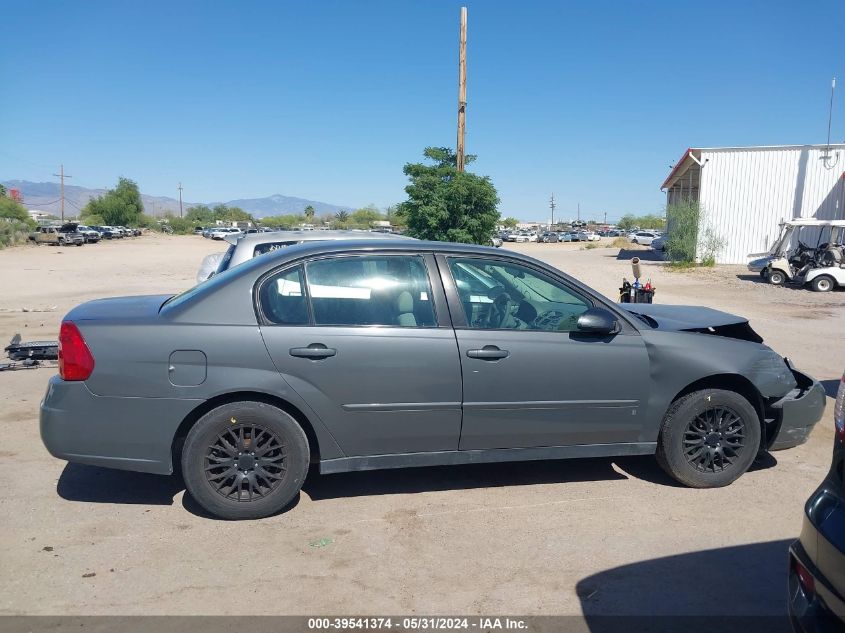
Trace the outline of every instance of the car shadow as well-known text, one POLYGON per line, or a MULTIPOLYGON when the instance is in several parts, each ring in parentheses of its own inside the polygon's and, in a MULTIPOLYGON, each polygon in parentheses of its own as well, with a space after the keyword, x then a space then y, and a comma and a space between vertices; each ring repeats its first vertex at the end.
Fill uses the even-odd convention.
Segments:
POLYGON ((57 484, 57 493, 65 500, 92 503, 159 505, 172 505, 176 495, 184 489, 184 484, 178 475, 170 476, 124 471, 80 464, 68 463, 62 472, 57 484))
POLYGON ((407 468, 388 471, 379 470, 320 475, 313 469, 302 489, 314 500, 348 497, 454 490, 560 483, 618 480, 626 480, 626 476, 613 468, 614 459, 609 458, 588 458, 584 459, 517 462, 407 468))
POLYGON ((824 389, 827 396, 835 400, 839 387, 841 380, 835 379, 830 380, 824 380, 820 381, 820 382, 824 389))
MULTIPOLYGON (((405 469, 364 471, 321 475, 316 467, 311 468, 302 489, 314 501, 351 497, 547 484, 636 479, 661 486, 683 487, 662 470, 652 455, 626 457, 553 460, 409 468, 405 469)), ((75 502, 126 505, 173 505, 177 496, 186 489, 179 473, 169 476, 117 470, 70 463, 64 467, 57 484, 57 492, 62 499, 75 502)), ((189 494, 183 494, 180 501, 187 511, 199 517, 213 519, 189 494)), ((751 466, 750 471, 770 468, 778 463, 772 455, 764 454, 751 466)), ((276 514, 283 514, 296 506, 301 498, 297 495, 288 505, 276 514)))
MULTIPOLYGON (((89 503, 127 505, 151 505, 168 506, 173 505, 177 496, 185 490, 185 485, 179 472, 169 476, 118 470, 78 464, 68 463, 61 474, 57 486, 57 492, 61 498, 69 501, 89 503)), ((188 493, 182 495, 182 505, 188 512, 202 518, 219 520, 201 507, 188 493)), ((293 500, 276 514, 282 514, 294 508, 299 502, 300 496, 298 493, 293 500)))
POLYGON ((637 257, 642 261, 664 262, 663 254, 651 249, 642 249, 644 250, 635 249, 621 248, 616 255, 610 254, 605 256, 621 260, 629 261, 635 257, 637 257))
POLYGON ((781 540, 712 549, 646 560, 602 571, 580 580, 576 585, 576 593, 579 598, 587 626, 591 633, 641 630, 656 631, 781 631, 786 632, 791 630, 787 612, 787 552, 792 539, 781 540))

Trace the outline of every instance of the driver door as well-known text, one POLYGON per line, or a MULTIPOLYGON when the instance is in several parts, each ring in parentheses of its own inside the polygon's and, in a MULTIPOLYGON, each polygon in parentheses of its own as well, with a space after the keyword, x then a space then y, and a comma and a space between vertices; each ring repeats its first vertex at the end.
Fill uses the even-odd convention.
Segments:
POLYGON ((459 446, 460 450, 561 446, 633 442, 643 441, 640 410, 648 401, 649 359, 641 336, 631 327, 612 335, 581 334, 576 327, 578 316, 596 303, 593 299, 564 282, 525 264, 492 257, 444 257, 439 260, 446 287, 462 364, 463 386, 463 417, 459 446))

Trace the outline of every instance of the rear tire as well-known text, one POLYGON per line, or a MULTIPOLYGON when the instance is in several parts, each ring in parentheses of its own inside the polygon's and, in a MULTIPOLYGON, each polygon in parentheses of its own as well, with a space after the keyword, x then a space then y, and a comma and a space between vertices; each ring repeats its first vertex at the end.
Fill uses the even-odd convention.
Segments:
POLYGON ((834 279, 827 275, 820 275, 812 280, 811 285, 812 290, 819 292, 829 292, 835 287, 836 283, 834 279))
POLYGON ((259 402, 236 402, 219 406, 202 416, 189 432, 182 451, 182 472, 188 493, 209 513, 222 519, 256 519, 273 515, 287 506, 297 495, 307 474, 310 454, 307 437, 295 419, 277 407, 259 402))
POLYGON ((672 478, 687 486, 695 488, 711 488, 729 485, 745 472, 752 464, 759 450, 761 437, 761 424, 756 410, 746 398, 736 392, 718 389, 706 389, 690 393, 677 400, 671 405, 664 418, 659 436, 656 456, 659 464, 672 478))
POLYGON ((785 284, 786 280, 786 276, 784 272, 776 269, 769 271, 768 277, 769 283, 776 286, 781 286, 785 284))

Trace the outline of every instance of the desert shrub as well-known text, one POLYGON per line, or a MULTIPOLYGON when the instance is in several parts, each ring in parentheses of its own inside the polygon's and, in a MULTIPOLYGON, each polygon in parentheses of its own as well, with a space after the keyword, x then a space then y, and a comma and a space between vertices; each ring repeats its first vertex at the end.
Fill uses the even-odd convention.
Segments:
POLYGON ((694 265, 698 259, 702 266, 714 266, 716 261, 716 254, 724 247, 724 241, 715 231, 708 220, 705 212, 696 201, 684 200, 667 206, 668 232, 665 247, 667 258, 675 268, 683 268, 685 264, 694 265))
POLYGON ((0 218, 0 248, 26 243, 32 228, 31 224, 17 220, 4 218, 0 218))

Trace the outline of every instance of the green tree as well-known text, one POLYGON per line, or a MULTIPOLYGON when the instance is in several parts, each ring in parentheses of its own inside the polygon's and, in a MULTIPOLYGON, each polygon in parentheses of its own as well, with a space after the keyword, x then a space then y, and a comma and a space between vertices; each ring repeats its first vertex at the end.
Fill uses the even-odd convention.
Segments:
POLYGON ((335 213, 335 220, 339 222, 344 224, 349 221, 349 214, 346 210, 342 210, 335 213))
POLYGON ((301 224, 304 220, 303 216, 299 215, 287 214, 288 215, 268 216, 261 219, 261 225, 269 227, 280 227, 284 229, 290 229, 301 224))
POLYGON ((304 209, 304 215, 308 223, 312 223, 316 212, 313 206, 309 205, 304 209))
POLYGON ((370 204, 354 211, 350 216, 351 223, 360 228, 369 228, 373 222, 384 219, 383 215, 374 204, 370 204))
POLYGON ((136 225, 144 210, 139 189, 135 182, 127 178, 121 177, 116 187, 110 190, 104 195, 90 200, 80 214, 83 219, 93 216, 98 216, 108 225, 136 225))
POLYGON ((620 229, 627 230, 634 228, 637 224, 637 218, 631 214, 626 214, 618 221, 617 225, 620 229))
POLYGON ((1 184, 0 185, 0 197, 6 197, 7 193, 7 190, 5 186, 1 184))
POLYGON ((507 228, 512 229, 517 226, 519 221, 515 218, 511 217, 508 217, 501 220, 501 224, 507 228))
MULTIPOLYGON (((403 204, 410 236, 418 238, 453 242, 487 244, 500 216, 496 208, 499 200, 496 190, 489 177, 483 177, 467 172, 457 172, 455 152, 448 148, 427 147, 423 155, 435 164, 412 163, 406 164, 403 171, 412 182, 404 188, 409 198, 403 204)), ((467 155, 465 161, 468 165, 476 156, 467 155)))
POLYGON ((205 225, 212 224, 215 219, 214 211, 210 208, 204 205, 198 205, 188 209, 187 213, 186 213, 184 218, 197 225, 205 225))
POLYGON ((4 195, 0 197, 0 219, 13 222, 23 223, 34 228, 35 224, 25 207, 16 201, 4 195))

